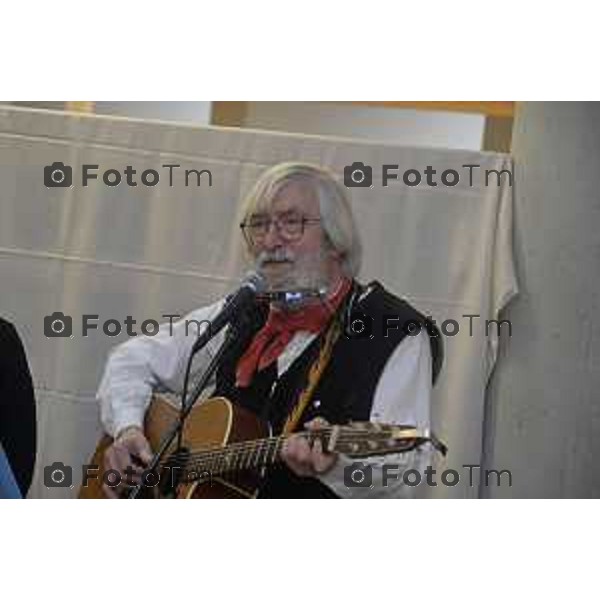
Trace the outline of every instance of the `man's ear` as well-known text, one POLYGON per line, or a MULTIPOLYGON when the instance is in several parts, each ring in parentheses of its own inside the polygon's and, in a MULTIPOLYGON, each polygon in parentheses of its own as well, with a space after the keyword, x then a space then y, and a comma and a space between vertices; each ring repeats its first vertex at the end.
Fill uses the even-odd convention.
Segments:
POLYGON ((336 249, 331 243, 327 243, 327 252, 329 256, 333 258, 339 262, 342 262, 346 256, 346 252, 336 249))
POLYGON ((327 235, 324 235, 324 240, 326 252, 329 256, 341 262, 345 257, 346 253, 335 248, 335 247, 327 235))
POLYGON ((331 254, 337 261, 342 262, 346 256, 346 253, 342 251, 332 248, 330 252, 331 252, 331 254))

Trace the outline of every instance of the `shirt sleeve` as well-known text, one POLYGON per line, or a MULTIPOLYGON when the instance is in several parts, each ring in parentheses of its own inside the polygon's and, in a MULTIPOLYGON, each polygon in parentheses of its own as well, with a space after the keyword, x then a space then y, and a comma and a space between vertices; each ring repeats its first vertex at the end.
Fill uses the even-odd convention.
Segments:
MULTIPOLYGON (((372 422, 412 425, 425 432, 430 431, 431 373, 431 353, 428 333, 423 329, 417 336, 405 337, 391 355, 386 364, 376 388, 370 418, 372 422)), ((432 459, 432 448, 427 444, 411 452, 354 460, 340 454, 334 468, 318 478, 338 495, 345 498, 407 498, 416 496, 416 477, 407 477, 407 484, 402 474, 413 468, 420 473, 423 481, 423 472, 432 459)))
MULTIPOLYGON (((101 409, 101 419, 106 432, 113 437, 126 427, 133 425, 142 427, 145 413, 150 403, 153 390, 160 386, 177 393, 182 391, 185 371, 191 349, 199 334, 203 332, 222 307, 224 299, 209 306, 193 311, 180 320, 162 324, 156 336, 137 336, 115 347, 110 353, 97 394, 101 409)), ((216 336, 195 356, 191 372, 191 379, 207 365, 224 339, 225 329, 216 336)))

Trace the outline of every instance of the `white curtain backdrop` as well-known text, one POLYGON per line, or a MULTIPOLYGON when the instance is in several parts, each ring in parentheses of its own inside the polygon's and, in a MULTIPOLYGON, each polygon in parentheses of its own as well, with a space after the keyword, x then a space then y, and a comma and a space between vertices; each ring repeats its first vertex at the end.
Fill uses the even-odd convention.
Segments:
POLYGON ((439 322, 454 318, 461 328, 455 337, 444 336, 445 365, 434 395, 434 424, 439 436, 446 441, 451 451, 441 468, 453 468, 460 472, 460 485, 427 490, 441 497, 476 497, 477 481, 470 485, 463 464, 480 464, 485 387, 496 358, 496 328, 485 334, 485 319, 494 319, 517 290, 512 258, 512 189, 505 178, 499 187, 493 175, 486 187, 483 175, 485 169, 511 169, 510 157, 500 154, 403 147, 351 140, 223 128, 199 127, 3 107, 0 111, 0 314, 14 323, 23 337, 34 379, 38 405, 39 450, 36 474, 30 498, 75 497, 82 464, 87 462, 101 432, 95 393, 109 348, 126 339, 125 331, 112 339, 97 331, 81 337, 81 314, 99 314, 99 323, 132 315, 139 325, 145 319, 166 320, 160 315, 184 313, 216 299, 233 288, 241 270, 236 242, 239 235, 236 214, 241 197, 263 169, 281 161, 298 160, 328 166, 342 179, 343 167, 358 160, 373 167, 373 187, 349 189, 365 246, 362 281, 377 279, 439 322), (381 187, 381 164, 398 164, 400 174, 409 168, 423 171, 430 164, 437 172, 438 187, 408 187, 400 181, 381 187), (43 179, 44 167, 58 160, 73 167, 73 188, 46 188, 43 179), (73 467, 73 488, 45 488, 43 476, 44 467, 58 461, 73 467), (43 318, 57 310, 73 318, 72 338, 46 338, 43 318), (108 187, 101 183, 101 173, 112 167, 122 172, 127 164, 137 170, 138 187, 108 187), (201 187, 183 185, 185 168, 212 171, 212 187, 204 175, 201 187), (81 187, 81 164, 99 164, 99 180, 81 187), (162 181, 154 188, 139 184, 141 171, 152 168, 160 172, 162 181), (439 178, 444 168, 459 170, 462 179, 454 188, 442 185, 439 178), (173 188, 162 164, 181 164, 174 172, 173 188), (464 164, 476 164, 472 187, 464 164), (471 335, 466 314, 477 315, 471 335))

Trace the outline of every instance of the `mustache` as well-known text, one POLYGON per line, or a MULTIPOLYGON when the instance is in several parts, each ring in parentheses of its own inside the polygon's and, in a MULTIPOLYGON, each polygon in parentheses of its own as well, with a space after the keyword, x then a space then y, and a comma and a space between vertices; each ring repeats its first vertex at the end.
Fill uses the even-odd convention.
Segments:
POLYGON ((256 260, 259 270, 265 263, 275 263, 294 262, 295 258, 293 254, 290 250, 285 248, 277 249, 271 251, 264 251, 260 253, 256 260))

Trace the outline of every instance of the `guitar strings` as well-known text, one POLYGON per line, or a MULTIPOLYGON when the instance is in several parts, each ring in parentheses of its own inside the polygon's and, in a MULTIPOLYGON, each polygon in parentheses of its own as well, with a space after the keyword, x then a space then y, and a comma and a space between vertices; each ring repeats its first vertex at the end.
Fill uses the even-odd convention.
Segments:
MULTIPOLYGON (((242 465, 251 466, 259 466, 259 464, 253 465, 253 463, 272 462, 278 459, 279 447, 288 436, 274 437, 235 443, 228 446, 209 449, 182 456, 171 455, 161 462, 159 466, 166 467, 173 467, 182 466, 191 470, 204 466, 213 465, 215 469, 219 467, 233 468, 237 460, 241 458, 240 465, 235 468, 239 469, 242 465), (272 451, 273 455, 269 456, 272 451)), ((350 443, 360 441, 384 441, 390 437, 384 432, 353 431, 341 433, 337 440, 338 444, 350 443)), ((429 438, 417 435, 406 436, 404 442, 395 447, 387 448, 391 453, 411 450, 431 440, 429 438)), ((300 432, 301 437, 310 437, 321 438, 323 430, 318 432, 300 432)))
MULTIPOLYGON (((251 452, 257 450, 262 450, 266 447, 282 444, 289 436, 274 437, 240 442, 224 446, 211 447, 179 457, 172 455, 164 460, 187 462, 196 457, 209 457, 220 456, 226 453, 236 454, 242 452, 251 452)), ((384 432, 379 432, 375 434, 371 432, 356 432, 348 433, 344 432, 339 435, 336 442, 338 444, 366 441, 384 441, 391 438, 384 432)), ((321 435, 322 429, 318 434, 311 432, 300 432, 301 437, 320 439, 318 438, 325 437, 325 442, 328 441, 327 437, 321 435)), ((410 434, 405 437, 406 442, 409 443, 413 440, 425 437, 417 434, 410 434)))
MULTIPOLYGON (((204 455, 188 460, 183 459, 162 461, 161 467, 175 467, 179 466, 192 469, 193 468, 210 465, 228 467, 232 468, 247 464, 251 464, 255 465, 272 462, 279 458, 279 449, 276 445, 266 446, 260 448, 255 452, 227 452, 213 453, 209 455, 204 455), (239 465, 235 464, 239 461, 239 465)), ((410 440, 400 446, 386 448, 382 454, 386 453, 403 452, 412 449, 427 440, 410 440)), ((378 452, 375 448, 373 452, 378 452)), ((368 450, 365 455, 369 454, 368 450)))
MULTIPOLYGON (((184 469, 196 470, 202 467, 207 471, 209 470, 222 472, 261 467, 280 459, 279 451, 281 442, 285 440, 284 436, 277 438, 267 438, 263 440, 253 440, 248 443, 238 443, 236 448, 228 446, 210 451, 203 451, 178 460, 171 460, 172 465, 182 464, 184 469)), ((371 454, 367 451, 363 455, 376 454, 388 454, 408 452, 417 449, 427 443, 431 443, 435 449, 445 454, 445 446, 435 438, 421 435, 406 436, 402 442, 386 448, 382 453, 381 448, 372 449, 371 454)), ((362 437, 353 431, 353 435, 345 437, 355 441, 362 437)), ((338 441, 347 443, 348 439, 340 437, 338 441)), ((374 436, 369 434, 366 441, 372 441, 374 436)), ((301 432, 309 436, 312 432, 301 432)), ((381 436, 385 442, 388 436, 381 436)), ((359 432, 363 435, 367 432, 359 432)))
MULTIPOLYGON (((204 473, 209 473, 211 476, 254 469, 261 468, 280 460, 279 453, 266 460, 264 456, 261 460, 255 460, 260 457, 254 457, 249 460, 243 460, 237 465, 233 460, 226 462, 222 459, 212 460, 208 460, 202 459, 191 464, 184 465, 183 469, 186 477, 186 481, 193 481, 194 477, 189 476, 194 473, 198 479, 204 473)), ((399 448, 395 448, 385 453, 398 453, 412 451, 418 448, 429 440, 423 439, 411 442, 410 446, 399 448)))
MULTIPOLYGON (((206 449, 190 453, 179 458, 184 462, 194 457, 220 455, 225 452, 237 453, 238 452, 249 452, 259 448, 262 450, 264 446, 283 443, 290 435, 283 435, 272 437, 238 442, 224 446, 207 447, 206 449)), ((384 441, 391 438, 386 432, 353 431, 351 432, 342 432, 341 431, 335 443, 348 443, 364 441, 384 441)), ((322 441, 328 442, 328 436, 333 429, 322 429, 317 432, 300 432, 296 434, 306 438, 315 438, 315 439, 326 438, 322 441)), ((406 435, 405 439, 410 440, 423 437, 418 434, 411 433, 410 435, 406 435)), ((171 455, 168 459, 176 461, 178 457, 171 455)))

